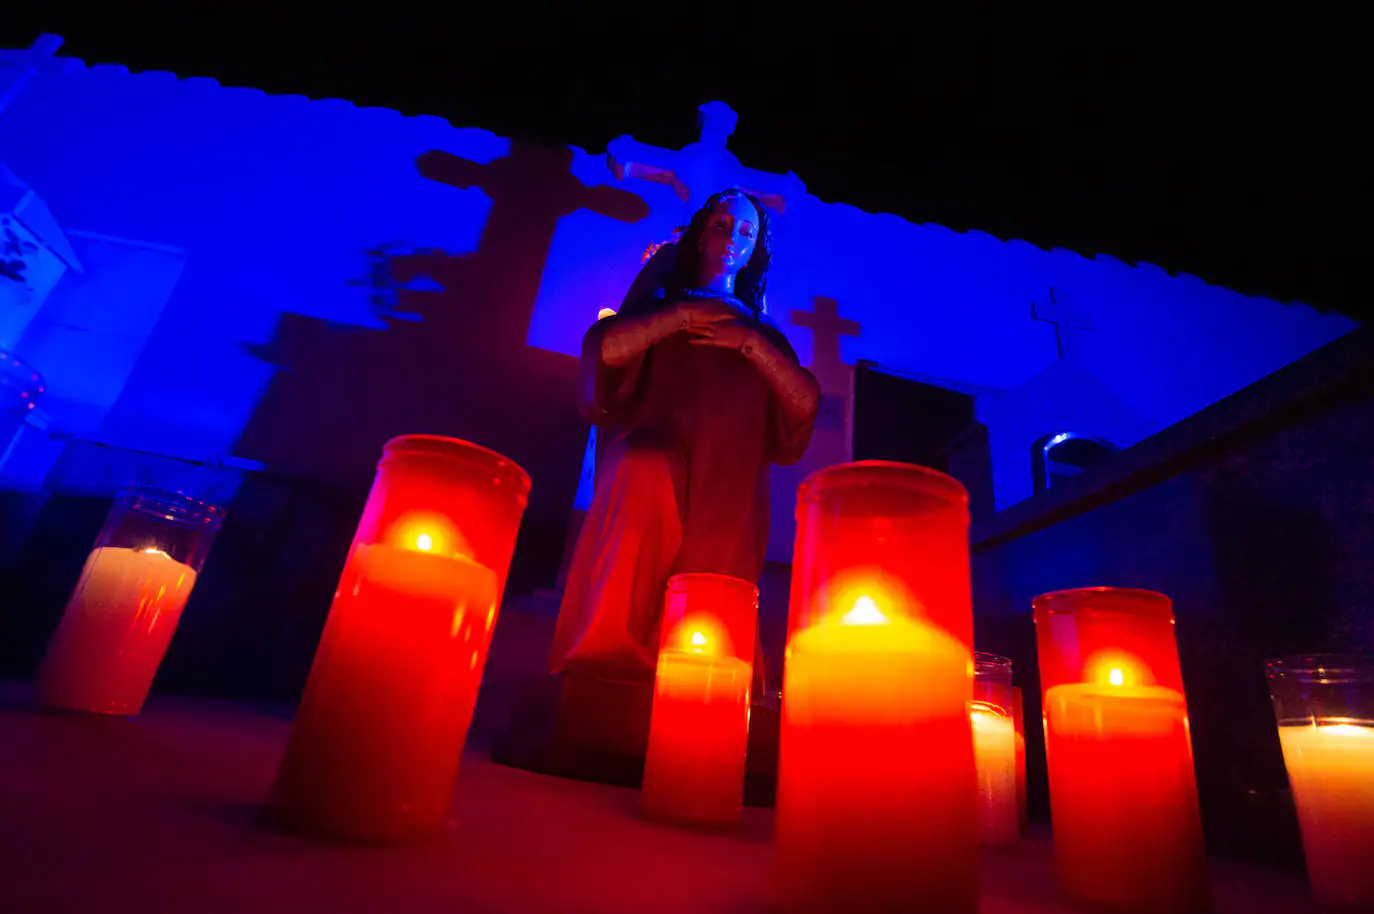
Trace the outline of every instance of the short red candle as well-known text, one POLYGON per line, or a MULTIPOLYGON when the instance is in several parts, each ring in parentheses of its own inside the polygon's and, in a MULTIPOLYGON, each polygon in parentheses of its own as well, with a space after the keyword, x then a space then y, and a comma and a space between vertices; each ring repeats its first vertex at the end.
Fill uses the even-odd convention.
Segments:
POLYGON ((179 493, 132 486, 118 495, 51 640, 37 678, 36 701, 42 706, 106 714, 129 715, 140 713, 225 513, 222 509, 179 493))
POLYGON ((800 487, 781 723, 776 826, 779 886, 785 908, 796 911, 927 911, 954 914, 977 911, 975 772, 971 723, 972 623, 967 535, 967 493, 955 479, 923 468, 884 461, 834 466, 810 475, 800 487))
POLYGON ((1033 600, 1041 678, 1056 868, 1062 891, 1071 898, 1110 910, 1192 912, 1209 909, 1200 821, 1186 705, 1169 598, 1154 592, 1107 588, 1093 588, 1046 594, 1033 600))
POLYGON ((748 581, 719 574, 692 573, 674 576, 668 584, 655 684, 655 693, 640 804, 645 814, 680 823, 721 826, 737 823, 741 817, 749 722, 749 706, 755 646, 758 597, 756 587, 748 581))
POLYGON ((529 489, 529 476, 509 459, 467 442, 428 436, 405 436, 388 442, 330 611, 270 802, 274 817, 284 825, 329 836, 370 840, 399 840, 434 832, 446 821, 460 756, 473 713, 504 584, 529 489))

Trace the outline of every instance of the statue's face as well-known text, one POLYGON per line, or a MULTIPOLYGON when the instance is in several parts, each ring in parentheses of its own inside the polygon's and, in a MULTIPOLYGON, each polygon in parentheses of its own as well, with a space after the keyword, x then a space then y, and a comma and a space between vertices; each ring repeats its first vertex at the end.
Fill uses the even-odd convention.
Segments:
POLYGON ((709 211, 700 243, 701 264, 704 271, 735 274, 749 262, 757 242, 760 217, 753 204, 744 196, 732 195, 718 200, 709 211))

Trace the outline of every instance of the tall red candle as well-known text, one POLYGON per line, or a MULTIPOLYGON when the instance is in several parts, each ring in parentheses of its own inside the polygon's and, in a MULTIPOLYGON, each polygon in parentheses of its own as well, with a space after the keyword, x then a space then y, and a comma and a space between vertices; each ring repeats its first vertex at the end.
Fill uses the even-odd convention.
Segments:
POLYGON ((781 900, 790 911, 925 911, 955 914, 977 911, 975 770, 971 724, 972 624, 967 533, 967 495, 960 483, 943 474, 906 464, 868 462, 831 467, 810 475, 800 486, 781 725, 775 837, 781 900))
POLYGON ((680 823, 723 826, 739 822, 742 806, 758 602, 757 588, 749 581, 718 574, 693 573, 674 576, 668 583, 655 683, 655 692, 640 803, 645 814, 680 823))
POLYGON ((473 713, 504 584, 529 489, 528 474, 505 457, 467 442, 429 436, 406 436, 388 441, 330 611, 269 804, 276 820, 287 826, 325 835, 366 840, 396 840, 437 831, 446 820, 460 756, 473 713))
POLYGON ((1156 592, 1090 587, 1042 595, 1033 600, 1041 678, 1056 868, 1061 890, 1071 898, 1109 910, 1137 912, 1197 912, 1209 909, 1200 819, 1185 700, 1170 599, 1156 592))

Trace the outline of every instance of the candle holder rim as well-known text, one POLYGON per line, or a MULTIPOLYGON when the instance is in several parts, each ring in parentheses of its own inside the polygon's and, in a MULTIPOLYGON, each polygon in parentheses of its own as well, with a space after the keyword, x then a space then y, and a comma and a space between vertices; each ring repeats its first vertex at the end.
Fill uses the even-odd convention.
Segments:
POLYGON ((1129 588, 1106 586, 1092 586, 1077 588, 1069 588, 1043 593, 1031 599, 1034 617, 1076 612, 1086 608, 1119 612, 1125 611, 1141 615, 1156 615, 1173 620, 1173 600, 1162 592, 1139 588, 1129 588), (1093 601, 1085 608, 1082 597, 1093 601))
POLYGON ((531 479, 527 471, 512 459, 494 450, 467 440, 454 437, 426 434, 408 434, 390 438, 384 446, 381 461, 403 456, 426 456, 444 459, 455 459, 484 465, 504 480, 513 484, 521 494, 528 494, 532 484, 531 479))
POLYGON ((1011 672, 1013 665, 1011 658, 990 652, 976 651, 973 654, 975 673, 979 670, 979 663, 986 664, 993 671, 1004 671, 1011 672))
POLYGON ((674 582, 696 580, 717 580, 743 584, 749 587, 757 594, 757 583, 738 576, 715 572, 696 571, 698 572, 682 572, 671 575, 668 580, 667 587, 671 588, 674 582))
POLYGON ((1295 679, 1322 684, 1332 684, 1374 682, 1374 655, 1363 653, 1309 653, 1288 655, 1271 658, 1265 662, 1266 675, 1269 680, 1295 679))
POLYGON ((221 525, 228 512, 223 507, 175 489, 167 489, 145 484, 126 484, 116 492, 116 502, 123 502, 129 510, 159 515, 159 519, 190 528, 205 527, 216 529, 221 525), (149 511, 149 502, 157 503, 156 511, 149 511))
POLYGON ((23 389, 29 389, 33 387, 43 388, 46 383, 42 374, 36 368, 13 352, 0 346, 0 381, 8 382, 14 378, 16 382, 13 386, 23 389), (26 379, 19 379, 19 375, 28 375, 26 379))
POLYGON ((798 488, 798 502, 812 498, 824 483, 837 481, 850 484, 870 482, 862 477, 882 475, 883 481, 898 480, 912 488, 918 488, 966 507, 968 503, 968 490, 959 480, 948 474, 915 464, 886 460, 865 460, 836 464, 815 470, 805 477, 798 488), (921 484, 909 486, 919 480, 921 484))

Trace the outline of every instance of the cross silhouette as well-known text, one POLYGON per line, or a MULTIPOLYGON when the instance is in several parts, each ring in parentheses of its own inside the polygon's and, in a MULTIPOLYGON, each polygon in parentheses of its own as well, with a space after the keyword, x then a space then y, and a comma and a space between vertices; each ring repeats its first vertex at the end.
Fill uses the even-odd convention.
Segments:
MULTIPOLYGON (((560 219, 581 209, 624 222, 636 222, 650 215, 648 204, 635 193, 607 185, 586 185, 572 173, 573 151, 568 148, 546 148, 515 141, 508 155, 484 165, 441 151, 424 152, 417 161, 422 176, 461 189, 480 187, 493 201, 483 229, 475 259, 458 258, 465 272, 437 278, 448 286, 460 281, 467 289, 468 297, 488 308, 497 306, 500 314, 490 318, 503 324, 502 330, 525 341, 544 268, 560 219)), ((396 276, 401 282, 413 276, 396 276)))
POLYGON ((64 41, 60 36, 44 33, 33 42, 29 49, 12 54, 5 54, 10 58, 7 62, 9 66, 0 67, 0 111, 5 108, 35 74, 44 60, 53 57, 64 41), (9 74, 9 80, 4 79, 5 74, 9 74))
POLYGON ((812 370, 819 375, 823 372, 827 373, 844 365, 840 356, 840 336, 859 336, 861 326, 856 321, 839 318, 837 301, 833 298, 817 296, 813 300, 813 312, 792 311, 791 323, 811 330, 813 335, 812 370))

